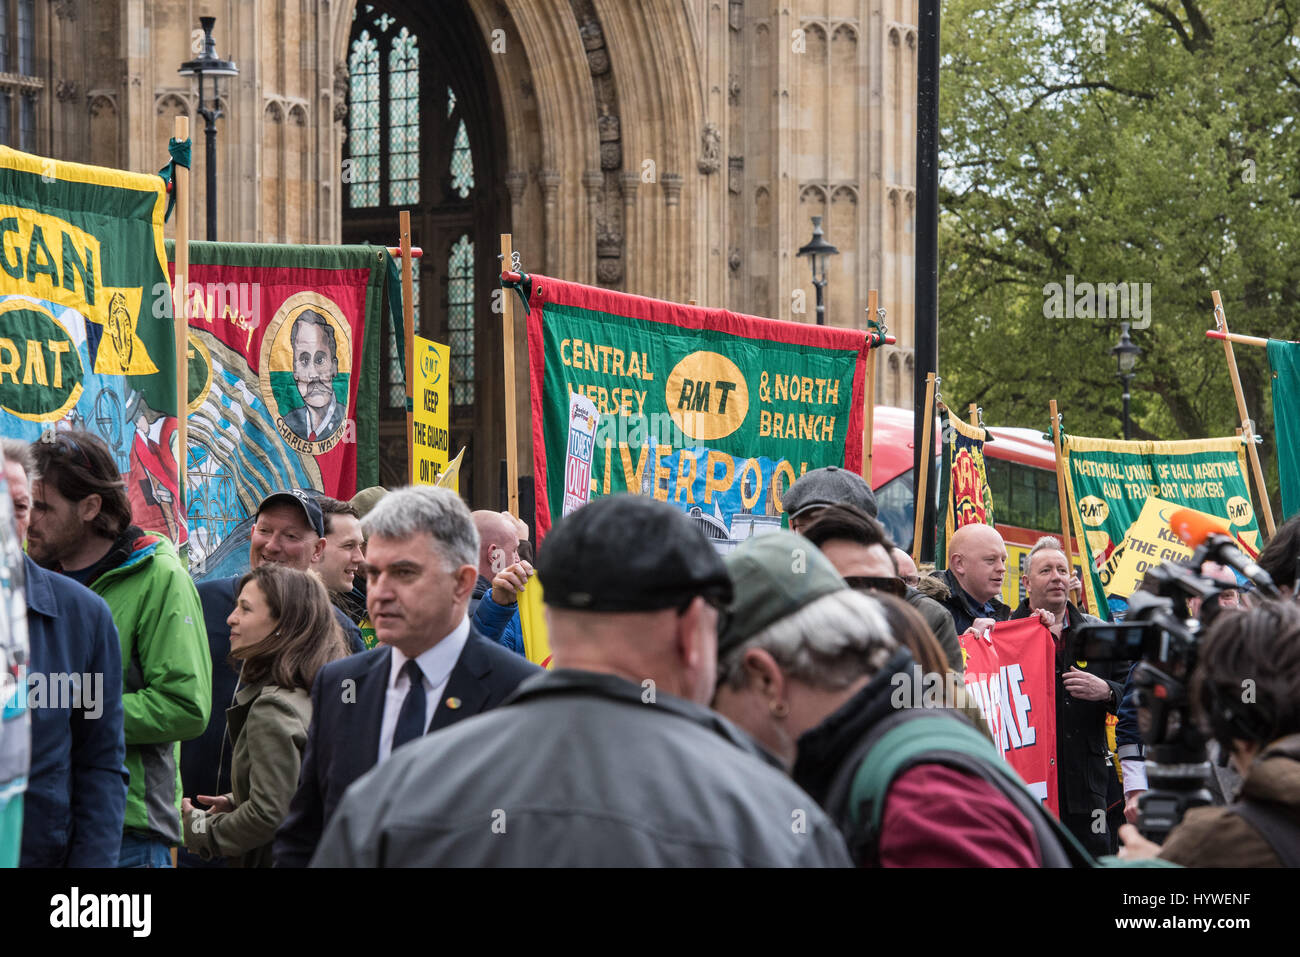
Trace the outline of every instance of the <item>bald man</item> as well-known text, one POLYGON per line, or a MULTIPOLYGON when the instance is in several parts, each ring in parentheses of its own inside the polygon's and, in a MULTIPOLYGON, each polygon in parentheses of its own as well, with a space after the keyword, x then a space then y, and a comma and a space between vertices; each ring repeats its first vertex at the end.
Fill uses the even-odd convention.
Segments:
POLYGON ((523 656, 524 648, 517 603, 517 596, 534 572, 531 564, 520 559, 519 549, 520 541, 519 520, 506 513, 479 509, 470 515, 480 536, 479 573, 469 608, 472 625, 485 637, 523 656))
POLYGON ((951 593, 943 605, 951 613, 958 635, 968 631, 976 619, 1008 620, 1012 609, 999 598, 1006 569, 1007 551, 1001 537, 991 525, 972 524, 958 528, 947 545, 948 567, 942 576, 951 593))

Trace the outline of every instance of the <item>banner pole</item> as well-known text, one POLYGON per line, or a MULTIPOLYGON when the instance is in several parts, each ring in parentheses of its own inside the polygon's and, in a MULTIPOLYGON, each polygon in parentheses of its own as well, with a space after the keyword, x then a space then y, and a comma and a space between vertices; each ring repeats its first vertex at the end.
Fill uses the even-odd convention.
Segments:
MULTIPOLYGON (((863 477, 870 486, 872 480, 872 464, 874 440, 874 404, 877 360, 876 349, 873 345, 868 349, 864 395, 863 457, 863 477)), ((874 321, 877 315, 878 303, 878 291, 871 288, 868 292, 867 315, 869 321, 874 321)))
POLYGON ((922 466, 919 477, 918 490, 915 500, 915 513, 914 536, 912 555, 914 562, 921 563, 922 527, 926 511, 925 507, 929 472, 928 463, 930 459, 934 408, 935 374, 931 371, 926 378, 926 395, 922 433, 922 466))
MULTIPOLYGON (((1224 338, 1223 343, 1231 381, 1233 386, 1243 434, 1255 480, 1256 487, 1270 539, 1276 530, 1255 442, 1253 428, 1248 414, 1231 339, 1224 338)), ((1226 335, 1229 331, 1219 291, 1214 289, 1211 294, 1214 308, 1214 316, 1219 330, 1226 335)))
MULTIPOLYGON (((1055 458, 1055 466, 1059 508, 1062 532, 1062 542, 1071 576, 1073 576, 1073 542, 1069 527, 1069 507, 1064 468, 1063 448, 1061 438, 1057 400, 1053 399, 1049 401, 1055 458)), ((1080 593, 1071 588, 1071 596, 1078 603, 1081 599, 1080 593)))
POLYGON ((401 259, 403 333, 405 349, 406 422, 406 449, 408 466, 409 484, 415 484, 415 475, 413 415, 413 362, 414 340, 413 273, 411 249, 410 211, 404 210, 399 213, 399 224, 401 259))
POLYGON ((970 423, 972 427, 978 429, 979 427, 979 422, 978 407, 976 403, 970 403, 968 408, 970 419, 970 423))
MULTIPOLYGON (((187 513, 186 494, 188 459, 187 421, 188 417, 188 301, 187 290, 189 259, 188 242, 190 211, 190 169, 177 164, 174 169, 173 188, 175 192, 176 210, 174 304, 174 324, 176 347, 176 363, 178 466, 178 500, 176 504, 177 540, 179 545, 179 525, 184 521, 187 513)), ((189 117, 176 116, 173 136, 179 143, 189 139, 189 117)))
MULTIPOLYGON (((507 510, 518 518, 518 479, 514 324, 512 295, 507 289, 502 297, 503 335, 503 357, 507 477, 507 510)), ((502 270, 513 269, 512 234, 500 234, 502 270)))

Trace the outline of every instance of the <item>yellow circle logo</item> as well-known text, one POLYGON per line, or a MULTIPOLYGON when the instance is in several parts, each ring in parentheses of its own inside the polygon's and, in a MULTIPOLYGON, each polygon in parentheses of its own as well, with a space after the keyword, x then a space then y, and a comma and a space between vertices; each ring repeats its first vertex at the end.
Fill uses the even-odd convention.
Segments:
POLYGON ((1229 520, 1232 525, 1241 526, 1248 526, 1253 519, 1253 510, 1249 500, 1241 496, 1233 496, 1226 504, 1229 520))
POLYGON ((1093 527, 1101 526, 1108 518, 1109 508, 1106 502, 1099 497, 1090 495, 1082 499, 1079 504, 1081 518, 1084 524, 1093 527))
POLYGON ((668 375, 665 388, 665 400, 672 419, 685 435, 696 440, 716 440, 732 434, 745 419, 749 406, 748 386, 739 368, 728 358, 715 352, 697 351, 680 360, 668 375))

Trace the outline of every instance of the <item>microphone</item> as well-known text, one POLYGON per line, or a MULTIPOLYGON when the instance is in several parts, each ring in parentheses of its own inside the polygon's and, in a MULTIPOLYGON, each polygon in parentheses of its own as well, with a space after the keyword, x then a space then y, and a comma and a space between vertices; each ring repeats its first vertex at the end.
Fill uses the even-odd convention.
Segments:
POLYGON ((1251 582, 1267 597, 1276 598, 1280 596, 1269 573, 1239 550, 1230 534, 1230 530, 1225 521, 1191 509, 1184 508, 1175 511, 1170 518, 1170 528, 1188 547, 1197 548, 1204 545, 1207 551, 1207 561, 1211 558, 1221 564, 1231 567, 1251 582))

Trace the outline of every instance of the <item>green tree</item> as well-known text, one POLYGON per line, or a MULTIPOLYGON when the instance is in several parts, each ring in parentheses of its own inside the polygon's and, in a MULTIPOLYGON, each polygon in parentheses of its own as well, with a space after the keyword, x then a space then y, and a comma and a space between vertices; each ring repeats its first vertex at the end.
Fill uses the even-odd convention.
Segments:
MULTIPOLYGON (((1070 318, 1051 298, 1052 283, 1150 283, 1149 328, 1134 318, 1133 340, 1144 349, 1133 385, 1134 437, 1163 440, 1230 434, 1239 421, 1221 344, 1203 336, 1213 325, 1210 291, 1219 288, 1233 332, 1300 339, 1300 183, 1300 35, 1300 0, 1094 0, 1089 3, 1036 0, 952 0, 944 5, 941 94, 939 366, 943 393, 959 406, 979 401, 989 422, 1048 428, 1048 399, 1059 398, 1068 432, 1119 437, 1121 430, 1121 393, 1110 348, 1118 340, 1120 318, 1070 318)), ((1236 352, 1248 409, 1264 439, 1264 467, 1277 512, 1268 365, 1264 349, 1238 345, 1236 352)))

